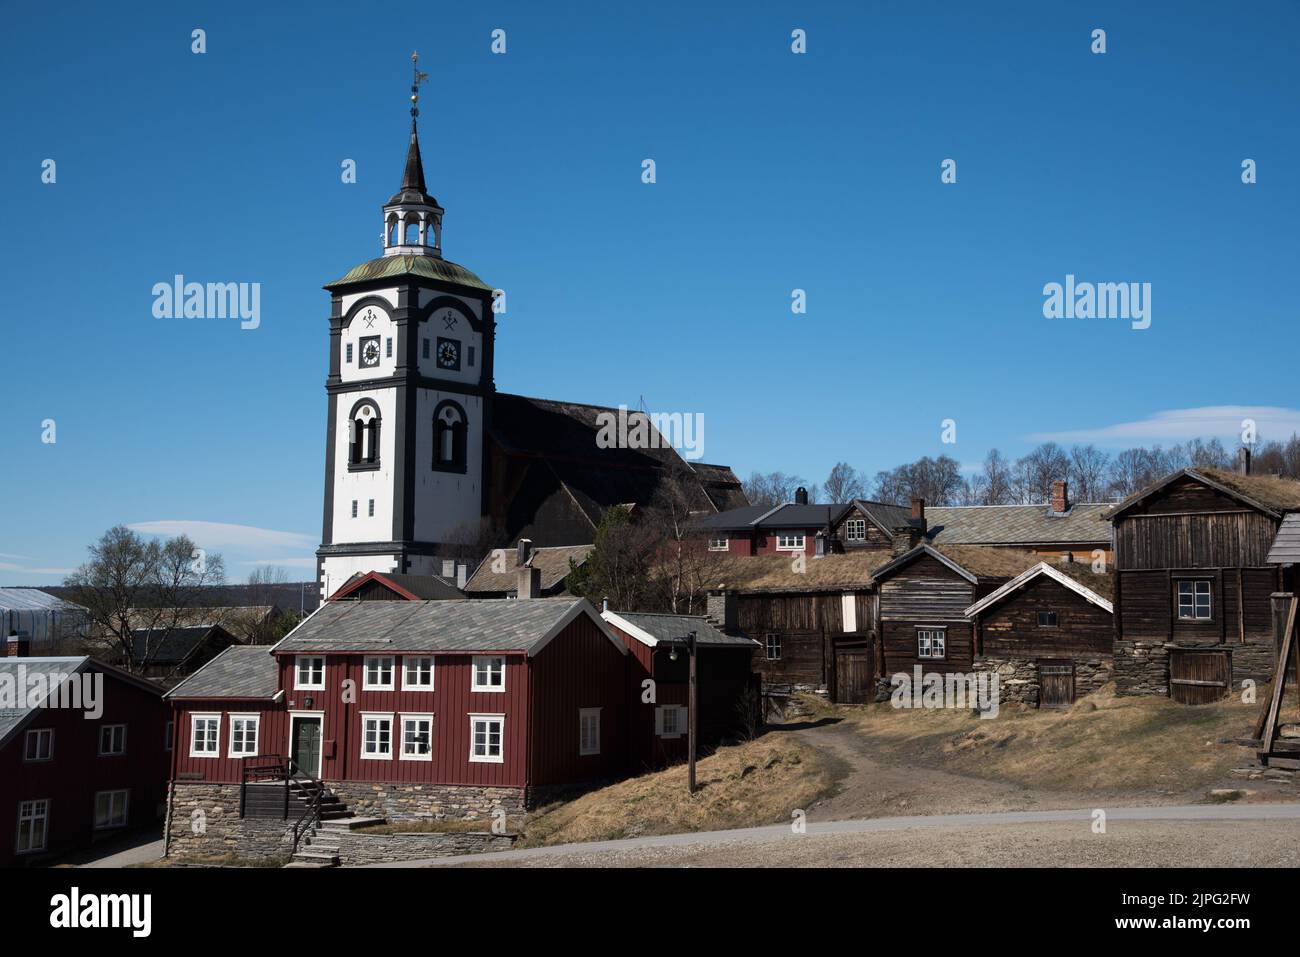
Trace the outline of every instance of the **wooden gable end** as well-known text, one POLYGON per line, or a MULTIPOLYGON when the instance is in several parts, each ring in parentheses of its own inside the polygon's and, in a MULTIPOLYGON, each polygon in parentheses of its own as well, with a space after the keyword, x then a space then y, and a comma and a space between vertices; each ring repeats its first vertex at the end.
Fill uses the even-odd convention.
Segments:
POLYGON ((964 610, 977 598, 975 585, 929 554, 922 554, 892 574, 880 584, 880 620, 911 621, 964 621, 964 610))

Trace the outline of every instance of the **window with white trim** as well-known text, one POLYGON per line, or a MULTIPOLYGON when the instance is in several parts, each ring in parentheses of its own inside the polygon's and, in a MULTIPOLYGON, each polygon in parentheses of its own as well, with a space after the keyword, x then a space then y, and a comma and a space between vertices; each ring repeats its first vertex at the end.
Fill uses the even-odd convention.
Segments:
POLYGON ((24 761, 31 762, 47 761, 52 759, 54 729, 37 729, 28 731, 25 736, 24 761))
POLYGON ((803 532, 793 533, 778 533, 776 546, 777 550, 804 550, 806 537, 803 532))
POLYGON ((918 658, 938 659, 946 657, 946 632, 942 629, 919 629, 917 633, 918 649, 918 658))
POLYGON ((401 718, 402 728, 402 737, 401 760, 432 761, 432 730, 433 714, 402 714, 401 718))
POLYGON ((403 690, 414 691, 434 691, 434 659, 430 657, 403 657, 403 676, 402 680, 403 690))
POLYGON ((680 738, 685 732, 687 715, 685 707, 681 705, 664 705, 656 708, 656 735, 668 739, 680 738))
POLYGON ((729 537, 724 534, 720 535, 710 535, 708 542, 708 550, 713 551, 727 551, 729 548, 729 537))
POLYGON ((471 734, 469 761, 473 763, 503 763, 503 747, 504 715, 470 714, 471 734))
POLYGON ((1180 620, 1210 620, 1212 616, 1212 601, 1211 582, 1207 580, 1184 580, 1178 582, 1178 616, 1180 620))
POLYGON ((233 758, 242 758, 256 755, 258 742, 260 719, 257 714, 230 714, 230 729, 229 756, 233 758))
POLYGON ((364 671, 363 690, 394 690, 394 660, 393 656, 367 656, 364 660, 364 671))
POLYGON ((95 796, 94 828, 98 830, 125 827, 128 822, 129 790, 113 790, 97 792, 95 796))
POLYGON ((866 520, 862 518, 854 518, 846 521, 844 526, 845 532, 845 540, 849 542, 865 542, 866 538, 866 520))
POLYGON ((362 713, 362 747, 361 758, 366 759, 392 759, 392 736, 393 718, 392 714, 362 713))
POLYGON ((471 691, 486 691, 493 692, 504 691, 504 666, 505 658, 501 656, 475 656, 473 660, 472 681, 471 691))
POLYGON ((780 660, 782 649, 781 635, 770 633, 765 635, 765 651, 767 660, 773 661, 780 660))
POLYGON ((49 799, 38 799, 19 802, 16 844, 16 850, 19 854, 38 852, 45 849, 48 829, 49 799))
POLYGON ((601 708, 584 708, 579 711, 580 737, 579 755, 596 755, 600 754, 601 737, 600 724, 601 708))
POLYGON ((321 656, 296 656, 295 661, 295 690, 325 690, 325 659, 321 656))
POLYGON ((191 714, 190 757, 209 757, 214 758, 219 756, 218 744, 219 740, 220 714, 199 714, 191 714))
POLYGON ((118 756, 126 753, 126 738, 127 726, 123 724, 101 725, 100 734, 99 755, 104 756, 118 756))

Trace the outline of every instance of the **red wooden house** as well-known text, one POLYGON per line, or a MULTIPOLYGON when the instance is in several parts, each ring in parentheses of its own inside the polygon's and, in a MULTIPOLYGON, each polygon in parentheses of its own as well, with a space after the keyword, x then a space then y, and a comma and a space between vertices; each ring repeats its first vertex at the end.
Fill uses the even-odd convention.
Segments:
POLYGON ((258 756, 284 755, 297 773, 318 781, 351 810, 399 820, 485 817, 500 808, 514 815, 561 787, 618 776, 627 768, 626 694, 628 649, 585 599, 338 601, 326 602, 280 643, 268 649, 232 648, 169 693, 176 712, 177 742, 172 772, 172 817, 178 818, 197 800, 238 816, 244 771, 258 756))
POLYGON ((171 733, 161 687, 88 657, 25 657, 25 642, 9 639, 9 656, 0 660, 0 820, 5 834, 0 840, 0 866, 35 863, 116 834, 125 829, 157 822, 166 788, 167 756, 171 733))
POLYGON ((631 653, 628 701, 629 760, 634 770, 660 767, 685 758, 687 745, 688 666, 686 635, 695 633, 697 646, 697 731, 699 748, 706 749, 756 729, 761 711, 759 676, 753 672, 753 660, 760 644, 747 637, 724 633, 703 616, 695 616, 604 611, 602 617, 626 643, 631 653))

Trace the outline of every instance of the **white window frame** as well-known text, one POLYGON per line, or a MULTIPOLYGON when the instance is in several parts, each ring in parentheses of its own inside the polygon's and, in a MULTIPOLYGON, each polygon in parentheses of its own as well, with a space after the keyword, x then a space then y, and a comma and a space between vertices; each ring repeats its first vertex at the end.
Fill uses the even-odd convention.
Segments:
MULTIPOLYGON (((472 713, 468 715, 470 722, 469 760, 472 763, 495 763, 499 764, 504 762, 505 729, 505 714, 494 714, 472 713), (475 751, 476 721, 496 722, 497 726, 498 744, 498 753, 494 755, 488 754, 476 755, 475 751)), ((488 730, 489 739, 487 743, 490 748, 490 735, 492 731, 488 730)))
POLYGON ((1177 604, 1178 618, 1181 621, 1204 622, 1213 620, 1213 593, 1211 581, 1204 579, 1181 579, 1177 581, 1178 587, 1178 600, 1177 604), (1183 615, 1184 603, 1184 586, 1191 586, 1190 592, 1186 596, 1189 600, 1187 607, 1192 611, 1190 615, 1183 615), (1204 599, 1205 615, 1200 614, 1202 596, 1204 599))
MULTIPOLYGON (((189 756, 199 758, 219 758, 220 754, 221 713, 190 713, 190 743, 189 756), (196 725, 200 722, 214 721, 216 725, 216 733, 211 750, 196 750, 196 745, 199 740, 196 730, 196 725)), ((206 745, 207 739, 206 734, 203 739, 206 745)))
POLYGON ((601 707, 583 708, 579 710, 579 756, 597 755, 601 754, 601 707), (589 720, 594 720, 594 743, 589 742, 587 734, 589 720))
POLYGON ((766 633, 764 637, 764 647, 765 659, 771 661, 777 661, 781 660, 782 650, 782 642, 781 635, 777 633, 766 633), (776 653, 774 657, 772 653, 773 646, 775 646, 776 653))
MULTIPOLYGON (((506 657, 499 655, 490 655, 488 656, 472 656, 472 667, 471 692, 504 692, 506 688, 506 657), (480 662, 499 662, 500 668, 500 686, 493 686, 489 684, 480 684, 480 662)), ((490 680, 491 670, 489 665, 488 675, 490 680)))
POLYGON ((916 634, 917 638, 917 658, 927 660, 946 660, 946 629, 935 627, 917 628, 916 634), (929 653, 922 653, 923 641, 928 642, 929 653), (934 653, 937 646, 939 653, 934 653))
POLYGON ((776 551, 806 551, 806 533, 802 532, 796 533, 784 533, 778 532, 776 535, 776 551))
POLYGON ((101 724, 99 730, 99 756, 112 757, 124 756, 127 751, 127 725, 123 723, 101 724), (116 733, 120 728, 121 740, 120 748, 113 750, 104 750, 104 738, 105 732, 110 732, 110 746, 116 742, 117 735, 116 733))
POLYGON ((724 552, 729 550, 729 536, 725 535, 711 535, 708 540, 708 551, 720 551, 724 552))
POLYGON ((402 661, 402 691, 432 693, 435 689, 435 680, 436 664, 433 656, 403 656, 402 661), (428 684, 412 682, 411 678, 412 674, 420 675, 421 671, 411 669, 411 662, 428 662, 428 684))
MULTIPOLYGON (((396 669, 396 657, 389 655, 365 656, 363 660, 363 691, 390 691, 395 690, 396 669), (388 677, 386 682, 378 680, 371 682, 372 663, 380 663, 385 661, 388 663, 387 667, 388 677)), ((383 666, 377 664, 375 669, 382 674, 383 666)))
POLYGON ((20 854, 40 853, 47 848, 51 799, 31 799, 18 802, 15 838, 15 853, 20 854), (29 828, 29 844, 24 847, 22 841, 23 822, 41 821, 41 840, 39 845, 35 845, 30 842, 30 836, 34 828, 29 828))
POLYGON ((679 738, 687 733, 687 709, 685 705, 670 704, 657 706, 655 713, 655 732, 658 737, 671 740, 679 738), (667 723, 666 716, 669 711, 674 712, 673 730, 666 730, 667 723))
POLYGON ((406 761, 432 761, 433 755, 433 735, 434 715, 430 713, 401 713, 400 718, 401 738, 400 759, 406 761), (423 754, 407 752, 407 722, 428 721, 428 751, 423 754))
MULTIPOLYGON (((394 715, 390 712, 361 712, 361 758, 365 760, 391 760, 393 756, 393 745, 394 715), (378 722, 387 721, 387 750, 368 753, 367 746, 367 723, 372 720, 378 722)), ((375 741, 377 746, 382 743, 383 737, 380 728, 376 725, 375 734, 375 741)))
POLYGON ((255 713, 229 713, 228 756, 232 758, 244 758, 256 756, 258 746, 260 742, 260 715, 255 713), (241 722, 246 724, 252 722, 252 748, 248 749, 248 730, 246 726, 243 730, 241 743, 244 747, 240 750, 236 750, 237 726, 241 722))
POLYGON ((865 542, 867 534, 866 520, 863 518, 851 518, 845 521, 845 542, 865 542))
POLYGON ((47 762, 53 759, 54 747, 54 737, 55 729, 51 728, 29 729, 24 736, 23 757, 23 763, 40 763, 47 762), (36 741, 36 756, 31 756, 32 746, 32 741, 36 741), (44 754, 40 745, 42 737, 45 743, 44 754))
MULTIPOLYGON (((325 690, 325 683, 326 662, 324 656, 316 655, 295 656, 294 669, 294 690, 325 690), (320 662, 320 678, 318 683, 304 680, 304 670, 302 665, 306 662, 320 662)), ((308 678, 310 678, 310 672, 317 670, 309 666, 307 670, 308 678)))
POLYGON ((95 796, 93 829, 99 831, 123 828, 129 824, 129 811, 130 793, 129 789, 114 789, 96 792, 95 796), (100 823, 100 798, 108 798, 108 823, 100 823), (115 797, 121 796, 121 807, 120 816, 113 816, 115 797))

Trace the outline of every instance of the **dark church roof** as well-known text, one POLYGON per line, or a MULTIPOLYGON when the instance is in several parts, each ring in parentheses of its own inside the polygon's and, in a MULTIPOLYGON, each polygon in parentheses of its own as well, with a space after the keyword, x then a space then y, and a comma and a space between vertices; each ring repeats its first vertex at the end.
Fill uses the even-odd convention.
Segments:
POLYGON ((437 201, 427 193, 417 133, 413 127, 401 186, 398 192, 391 197, 386 205, 400 204, 438 206, 437 201))
MULTIPOLYGON (((692 509, 709 514, 744 502, 738 479, 724 466, 710 465, 696 468, 663 441, 658 448, 601 448, 597 440, 606 414, 618 417, 619 409, 499 393, 495 394, 491 437, 498 459, 493 468, 500 467, 502 514, 494 515, 511 543, 521 536, 553 545, 587 545, 605 510, 614 505, 650 505, 661 485, 673 475, 682 476, 690 489, 692 509)), ((624 411, 629 418, 640 413, 624 411)))

